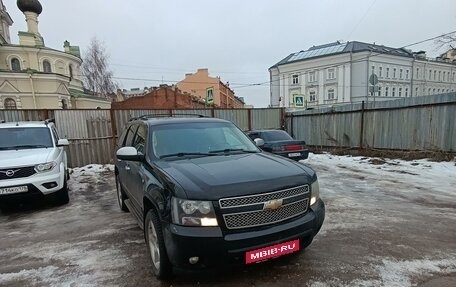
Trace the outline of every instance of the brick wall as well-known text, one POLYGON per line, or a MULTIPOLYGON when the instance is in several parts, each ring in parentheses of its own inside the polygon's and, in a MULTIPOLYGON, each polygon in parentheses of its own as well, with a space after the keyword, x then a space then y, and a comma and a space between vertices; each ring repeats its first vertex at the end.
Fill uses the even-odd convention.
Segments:
POLYGON ((199 108, 203 108, 205 107, 204 103, 200 100, 189 94, 185 93, 174 87, 162 87, 158 88, 155 88, 147 94, 143 96, 138 96, 132 97, 124 101, 120 102, 112 102, 112 109, 164 109, 199 108))

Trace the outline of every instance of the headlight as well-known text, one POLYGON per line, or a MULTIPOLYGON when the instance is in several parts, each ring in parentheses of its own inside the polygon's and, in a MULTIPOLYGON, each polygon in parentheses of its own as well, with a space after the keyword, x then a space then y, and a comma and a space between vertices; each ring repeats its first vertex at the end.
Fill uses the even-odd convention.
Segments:
POLYGON ((181 225, 194 226, 218 226, 218 224, 213 206, 210 201, 198 201, 179 199, 173 197, 171 202, 172 214, 172 219, 173 223, 181 225))
POLYGON ((42 172, 46 172, 51 170, 58 164, 55 162, 49 162, 47 163, 39 164, 35 166, 35 168, 36 172, 40 173, 42 172))
POLYGON ((319 184, 317 179, 315 182, 311 184, 311 197, 310 204, 311 206, 315 204, 318 201, 319 197, 319 184))

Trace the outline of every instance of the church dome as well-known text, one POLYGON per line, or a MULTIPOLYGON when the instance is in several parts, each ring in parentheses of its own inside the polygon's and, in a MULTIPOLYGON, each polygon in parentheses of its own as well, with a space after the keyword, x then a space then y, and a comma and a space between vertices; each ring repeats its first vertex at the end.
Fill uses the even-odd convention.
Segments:
POLYGON ((20 10, 24 13, 25 12, 33 12, 37 14, 41 14, 42 10, 42 6, 38 0, 17 0, 17 5, 20 10))

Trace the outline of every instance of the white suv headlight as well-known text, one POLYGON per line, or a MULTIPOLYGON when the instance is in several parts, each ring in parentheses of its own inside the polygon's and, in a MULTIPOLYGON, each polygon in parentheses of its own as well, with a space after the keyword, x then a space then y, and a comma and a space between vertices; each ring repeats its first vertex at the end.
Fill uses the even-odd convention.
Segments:
POLYGON ((315 204, 318 201, 319 197, 319 184, 317 179, 315 182, 311 184, 311 195, 310 204, 311 206, 315 204))
POLYGON ((171 202, 172 214, 172 219, 173 223, 181 225, 194 226, 218 226, 218 224, 213 206, 210 201, 199 201, 180 199, 173 197, 171 202))
POLYGON ((54 162, 49 162, 36 165, 35 168, 36 172, 40 173, 50 171, 57 165, 57 163, 53 161, 54 162))

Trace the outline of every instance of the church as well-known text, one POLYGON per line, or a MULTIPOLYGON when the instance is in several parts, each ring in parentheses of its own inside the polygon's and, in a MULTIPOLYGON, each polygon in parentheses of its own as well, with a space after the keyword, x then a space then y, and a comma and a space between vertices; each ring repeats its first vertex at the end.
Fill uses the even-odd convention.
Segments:
POLYGON ((2 0, 0 0, 0 109, 99 109, 110 108, 112 102, 105 98, 91 96, 84 91, 81 72, 82 59, 79 47, 70 45, 68 41, 64 41, 64 50, 60 51, 45 46, 44 38, 39 31, 38 18, 43 9, 41 3, 37 0, 17 0, 17 6, 24 15, 27 25, 27 31, 18 32, 19 44, 11 43, 10 31, 13 21, 7 11, 2 0))

